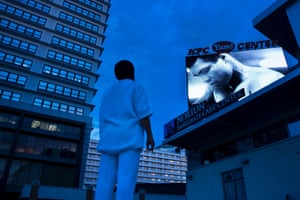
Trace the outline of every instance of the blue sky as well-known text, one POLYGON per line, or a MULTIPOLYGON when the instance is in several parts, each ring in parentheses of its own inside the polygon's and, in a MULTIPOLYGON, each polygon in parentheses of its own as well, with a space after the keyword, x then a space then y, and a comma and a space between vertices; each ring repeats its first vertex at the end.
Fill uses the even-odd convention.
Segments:
POLYGON ((252 20, 276 0, 190 0, 186 1, 172 0, 145 0, 141 1, 131 0, 111 0, 111 4, 110 15, 108 21, 108 28, 105 34, 106 38, 104 44, 104 52, 101 58, 102 62, 99 70, 100 78, 96 85, 98 92, 93 101, 96 107, 92 114, 94 118, 94 129, 92 133, 93 138, 98 138, 98 105, 102 90, 109 85, 116 81, 113 72, 114 64, 121 59, 129 59, 134 63, 136 70, 136 81, 143 85, 147 93, 154 114, 151 118, 153 134, 156 141, 156 147, 163 143, 163 125, 180 114, 186 111, 188 106, 187 101, 185 66, 185 57, 189 49, 209 46, 218 41, 231 41, 235 43, 250 41, 264 40, 268 39, 253 27, 252 20))

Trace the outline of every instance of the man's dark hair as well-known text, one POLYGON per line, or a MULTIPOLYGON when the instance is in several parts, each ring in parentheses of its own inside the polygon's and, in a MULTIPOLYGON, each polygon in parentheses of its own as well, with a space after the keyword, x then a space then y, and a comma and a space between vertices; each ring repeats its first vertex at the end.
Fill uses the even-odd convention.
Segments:
POLYGON ((118 80, 127 79, 135 80, 134 79, 134 66, 130 61, 126 60, 121 60, 115 64, 115 75, 118 80))

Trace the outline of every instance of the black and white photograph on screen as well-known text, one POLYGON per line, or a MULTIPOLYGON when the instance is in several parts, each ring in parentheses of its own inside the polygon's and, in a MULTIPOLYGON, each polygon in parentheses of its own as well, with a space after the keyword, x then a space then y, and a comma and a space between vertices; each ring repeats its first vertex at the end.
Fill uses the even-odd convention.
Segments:
POLYGON ((283 50, 279 47, 275 48, 261 49, 255 50, 241 51, 226 53, 214 54, 195 56, 187 56, 186 59, 187 87, 189 106, 196 105, 202 103, 210 104, 219 102, 233 93, 243 88, 245 92, 245 96, 247 96, 282 78, 288 71, 287 64, 283 50))

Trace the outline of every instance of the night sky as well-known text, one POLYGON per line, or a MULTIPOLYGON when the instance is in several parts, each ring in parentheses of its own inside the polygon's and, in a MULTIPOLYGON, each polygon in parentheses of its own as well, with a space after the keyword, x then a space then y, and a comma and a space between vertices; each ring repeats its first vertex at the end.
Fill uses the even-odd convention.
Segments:
POLYGON ((163 125, 180 114, 186 111, 188 107, 186 82, 185 59, 189 48, 197 48, 209 46, 218 41, 231 41, 235 43, 250 41, 266 40, 267 38, 253 27, 252 20, 264 10, 276 1, 274 0, 190 0, 186 1, 178 0, 145 0, 141 1, 131 0, 112 0, 111 5, 107 31, 105 32, 106 38, 104 44, 104 52, 101 58, 102 62, 99 70, 100 78, 96 85, 98 92, 93 101, 96 106, 92 114, 94 119, 93 123, 94 129, 92 133, 92 138, 98 138, 98 105, 102 90, 109 85, 116 81, 113 72, 114 64, 121 59, 129 59, 134 63, 136 70, 136 81, 143 85, 147 93, 154 114, 151 118, 154 137, 156 141, 156 146, 162 145, 163 139, 163 125))

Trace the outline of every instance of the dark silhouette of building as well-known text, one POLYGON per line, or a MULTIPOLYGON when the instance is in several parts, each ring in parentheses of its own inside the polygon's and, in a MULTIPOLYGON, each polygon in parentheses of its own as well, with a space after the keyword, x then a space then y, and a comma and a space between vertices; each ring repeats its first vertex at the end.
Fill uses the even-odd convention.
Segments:
MULTIPOLYGON (((300 63, 294 66, 289 66, 289 72, 282 78, 241 100, 229 105, 186 128, 165 139, 164 143, 177 146, 186 149, 188 162, 186 197, 190 200, 202 199, 249 200, 280 199, 300 199, 300 193, 298 188, 300 184, 300 174, 299 170, 300 162, 299 156, 300 134, 300 98, 299 94, 300 74, 300 63)), ((299 15, 300 1, 292 0, 278 0, 253 20, 254 27, 273 40, 278 40, 278 44, 300 61, 300 32, 299 15)))
POLYGON ((42 185, 48 185, 72 187, 82 187, 88 147, 92 125, 90 114, 94 107, 92 99, 96 92, 95 84, 99 76, 97 72, 101 63, 100 57, 103 50, 102 45, 105 38, 104 33, 107 26, 107 21, 110 4, 110 0, 101 0, 93 1, 79 0, 75 1, 61 0, 2 0, 0 4, 0 191, 2 195, 8 195, 10 200, 17 196, 24 184, 38 183, 42 185))

